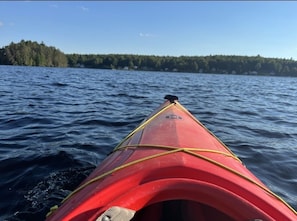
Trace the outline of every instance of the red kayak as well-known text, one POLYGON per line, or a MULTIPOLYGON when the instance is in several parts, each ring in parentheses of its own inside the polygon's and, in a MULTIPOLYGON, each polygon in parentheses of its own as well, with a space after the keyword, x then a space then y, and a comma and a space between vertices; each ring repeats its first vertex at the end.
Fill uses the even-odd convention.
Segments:
POLYGON ((81 220, 112 221, 145 220, 156 221, 163 220, 210 221, 297 221, 297 212, 283 200, 269 189, 245 167, 241 161, 213 134, 209 131, 190 113, 178 102, 176 96, 165 96, 167 100, 121 142, 114 150, 77 189, 64 200, 59 208, 53 207, 47 217, 47 221, 77 221, 81 220))

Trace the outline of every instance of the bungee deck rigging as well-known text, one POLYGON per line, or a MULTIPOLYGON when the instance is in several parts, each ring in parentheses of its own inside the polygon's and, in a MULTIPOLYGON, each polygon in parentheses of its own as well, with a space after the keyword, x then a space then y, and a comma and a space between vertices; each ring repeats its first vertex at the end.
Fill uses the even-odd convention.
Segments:
MULTIPOLYGON (((65 217, 62 220, 80 220, 79 217, 89 216, 88 220, 93 220, 105 211, 108 206, 123 206, 136 211, 140 211, 145 207, 149 207, 170 200, 177 199, 184 194, 183 199, 198 202, 190 204, 189 208, 193 208, 199 204, 212 206, 218 217, 224 220, 231 217, 253 218, 249 211, 253 211, 260 219, 271 220, 276 217, 288 220, 297 216, 296 211, 280 197, 269 189, 260 181, 248 171, 237 156, 186 109, 178 102, 175 96, 167 96, 168 101, 163 104, 135 129, 124 138, 115 148, 104 162, 94 172, 88 179, 62 201, 62 205, 72 205, 59 209, 54 206, 48 216, 49 220, 57 220, 54 216, 58 213, 57 218, 65 217), (198 196, 199 191, 193 192, 196 198, 185 190, 180 189, 185 187, 185 185, 201 187, 201 191, 211 189, 218 192, 217 202, 212 203, 202 196, 198 196), (239 214, 233 209, 219 203, 225 199, 226 195, 233 187, 234 192, 230 196, 230 203, 245 205, 247 210, 243 215, 239 214), (126 192, 135 187, 135 192, 146 191, 144 196, 136 199, 136 202, 130 202, 131 193, 126 192), (122 196, 117 196, 114 192, 115 182, 126 183, 127 187, 123 186, 122 196), (150 197, 151 183, 158 185, 164 184, 159 194, 152 192, 150 197), (84 192, 88 194, 95 188, 93 196, 103 202, 96 202, 86 197, 84 192), (180 176, 174 172, 174 168, 185 173, 180 175, 181 182, 176 180, 180 176), (210 179, 208 184, 205 177, 200 180, 198 174, 206 174, 210 179), (75 203, 77 208, 65 215, 63 209, 67 212, 67 208, 72 208, 75 203), (258 191, 257 197, 247 190, 258 191), (174 139, 169 140, 170 133, 175 135, 174 139), (158 170, 160 174, 155 176, 152 172, 158 170), (122 198, 126 196, 128 202, 123 203, 122 198), (275 207, 277 211, 271 212, 267 210, 275 207), (220 171, 225 171, 221 178, 220 171), (101 195, 108 192, 110 196, 101 195), (77 201, 82 199, 81 206, 77 201), (223 183, 221 187, 216 181, 223 183), (177 194, 172 190, 181 191, 177 194), (196 138, 191 136, 197 134, 196 138), (231 179, 236 179, 235 183, 231 179), (172 185, 177 186, 172 189, 172 185), (162 173, 164 177, 161 180, 162 173), (94 210, 94 213, 89 212, 94 210)), ((212 193, 207 193, 213 197, 212 193)))

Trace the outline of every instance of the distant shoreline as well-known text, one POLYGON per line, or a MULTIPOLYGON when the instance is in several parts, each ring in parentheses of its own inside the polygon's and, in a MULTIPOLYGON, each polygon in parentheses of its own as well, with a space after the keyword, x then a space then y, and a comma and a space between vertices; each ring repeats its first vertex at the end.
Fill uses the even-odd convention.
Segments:
POLYGON ((0 49, 0 65, 40 66, 45 67, 65 67, 88 68, 104 69, 127 70, 150 71, 175 72, 200 73, 221 74, 247 75, 280 76, 290 76, 297 77, 297 61, 291 59, 269 58, 265 58, 259 55, 255 56, 220 55, 198 56, 181 56, 177 57, 173 56, 136 55, 128 54, 65 54, 55 47, 47 46, 42 42, 40 43, 22 40, 20 43, 13 43, 0 49))

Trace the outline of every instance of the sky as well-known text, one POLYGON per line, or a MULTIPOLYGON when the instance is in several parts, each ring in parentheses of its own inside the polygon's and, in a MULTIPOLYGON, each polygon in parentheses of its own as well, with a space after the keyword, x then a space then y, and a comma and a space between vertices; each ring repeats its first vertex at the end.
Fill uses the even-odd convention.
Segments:
POLYGON ((43 42, 48 46, 52 46, 67 54, 75 53, 84 54, 129 54, 167 56, 192 56, 225 55, 259 56, 274 58, 297 59, 297 1, 292 1, 0 1, 0 48, 8 45, 12 42, 17 43, 23 40, 37 41, 39 43, 43 42))

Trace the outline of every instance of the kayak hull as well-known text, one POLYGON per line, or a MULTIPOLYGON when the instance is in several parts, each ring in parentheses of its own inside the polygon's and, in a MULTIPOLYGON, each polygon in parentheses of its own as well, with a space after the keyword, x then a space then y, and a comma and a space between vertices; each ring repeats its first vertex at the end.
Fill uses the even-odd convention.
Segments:
POLYGON ((257 220, 297 220, 296 212, 280 198, 268 189, 258 178, 254 176, 232 152, 177 101, 165 102, 158 108, 137 128, 128 135, 115 149, 73 193, 65 199, 60 208, 48 216, 48 220, 96 220, 103 213, 113 206, 118 206, 136 211, 133 220, 184 220, 257 220))

